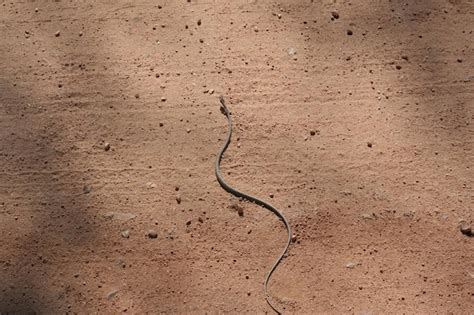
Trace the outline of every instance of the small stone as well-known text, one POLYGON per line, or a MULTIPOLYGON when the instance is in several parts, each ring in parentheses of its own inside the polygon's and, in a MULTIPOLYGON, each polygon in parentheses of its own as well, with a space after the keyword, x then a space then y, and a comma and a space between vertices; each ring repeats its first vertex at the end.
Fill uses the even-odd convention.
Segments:
POLYGON ((164 102, 166 102, 167 98, 166 100, 166 97, 161 97, 161 101, 164 102))
POLYGON ((361 218, 370 220, 375 219, 375 215, 373 214, 368 213, 364 213, 360 215, 361 217, 361 218))
POLYGON ((402 55, 401 58, 407 61, 409 60, 409 57, 406 55, 402 55))
POLYGON ((57 31, 53 34, 57 37, 61 36, 60 35, 60 31, 57 31))
POLYGON ((277 14, 278 19, 281 19, 282 17, 282 15, 281 14, 277 14))
POLYGON ((181 202, 182 201, 180 196, 176 196, 176 200, 177 204, 180 204, 181 202))
POLYGON ((272 192, 271 194, 270 192, 269 197, 273 199, 274 198, 274 194, 272 192))
POLYGON ((396 69, 399 70, 402 68, 401 65, 396 65, 396 69))
POLYGON ((197 22, 197 24, 199 27, 202 23, 201 19, 200 18, 197 22))
POLYGON ((129 230, 123 230, 122 232, 121 230, 121 235, 123 238, 127 238, 128 239, 130 235, 130 234, 129 230))
POLYGON ((198 220, 201 224, 202 223, 205 221, 200 217, 199 216, 198 220))
POLYGON ((462 63, 464 61, 462 59, 458 58, 457 61, 458 63, 462 63))
POLYGON ((83 188, 84 195, 85 194, 89 194, 91 192, 92 188, 91 186, 85 185, 83 188))
POLYGON ((155 183, 151 182, 147 182, 146 185, 147 188, 150 189, 156 188, 157 186, 155 183))
POLYGON ((106 142, 104 145, 104 149, 105 151, 109 151, 111 147, 109 143, 106 142))
POLYGON ((74 278, 78 278, 79 277, 79 273, 75 273, 73 276, 74 278))
POLYGON ((360 264, 357 262, 350 262, 346 264, 346 268, 352 269, 360 264))
POLYGON ((460 229, 461 233, 466 236, 471 237, 473 237, 474 235, 474 234, 471 227, 464 223, 465 224, 461 224, 460 229))
POLYGON ((188 133, 192 132, 191 131, 191 129, 187 128, 186 131, 188 133))
POLYGON ((291 55, 295 55, 297 52, 295 48, 291 47, 288 49, 288 54, 291 55))
POLYGON ((83 32, 81 30, 81 33, 80 31, 78 35, 81 37, 83 36, 83 32))
POLYGON ((315 136, 316 135, 316 131, 315 130, 311 130, 310 133, 311 136, 315 136))
POLYGON ((208 93, 211 95, 214 94, 214 89, 209 89, 208 93))
POLYGON ((331 13, 332 17, 335 19, 339 19, 339 13, 335 11, 334 11, 332 12, 331 13))
POLYGON ((157 72, 155 75, 156 78, 159 78, 160 76, 159 72, 158 74, 157 72))
POLYGON ((113 299, 117 294, 118 292, 118 290, 114 290, 110 291, 108 294, 107 292, 106 298, 109 300, 113 299))
POLYGON ((352 34, 353 36, 353 31, 351 30, 347 30, 347 35, 351 36, 352 34))
POLYGON ((161 121, 159 124, 159 127, 163 127, 164 125, 161 121))
POLYGON ((141 96, 137 93, 135 95, 136 100, 137 99, 141 96))
POLYGON ((297 237, 296 234, 293 234, 291 238, 291 240, 293 243, 297 241, 297 237))
POLYGON ((39 12, 39 8, 35 8, 35 12, 39 12))
POLYGON ((156 239, 158 236, 157 232, 153 230, 149 230, 147 233, 148 238, 152 239, 156 239))
POLYGON ((367 142, 367 146, 370 148, 372 148, 373 144, 371 142, 367 142))

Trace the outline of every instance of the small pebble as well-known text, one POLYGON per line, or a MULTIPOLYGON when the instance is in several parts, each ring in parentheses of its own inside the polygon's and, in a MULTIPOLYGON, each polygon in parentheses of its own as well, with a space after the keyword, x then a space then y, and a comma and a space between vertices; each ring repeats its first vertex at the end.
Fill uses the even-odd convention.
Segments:
POLYGON ((339 13, 335 11, 334 11, 332 12, 331 13, 332 17, 335 19, 339 19, 339 13))
POLYGON ((347 30, 347 35, 352 36, 350 35, 354 35, 353 34, 352 30, 347 30))
POLYGON ((39 8, 35 8, 35 12, 39 12, 39 8))
POLYGON ((399 70, 402 68, 400 65, 396 65, 396 69, 399 70))
POLYGON ((293 243, 297 241, 297 237, 296 234, 293 234, 291 238, 291 240, 293 243))
POLYGON ((367 142, 367 146, 370 148, 372 148, 373 144, 371 142, 367 142))
POLYGON ((136 100, 137 99, 141 96, 137 93, 135 95, 136 100))
POLYGON ((270 198, 274 198, 274 194, 272 193, 270 193, 269 196, 270 198))
POLYGON ((458 64, 459 63, 462 63, 463 61, 463 60, 459 58, 460 59, 457 59, 458 64))
POLYGON ((202 23, 201 19, 200 18, 197 22, 197 24, 199 27, 202 23))
POLYGON ((244 210, 242 206, 238 203, 236 202, 232 202, 230 206, 231 209, 236 210, 239 216, 242 217, 244 216, 244 210))
POLYGON ((207 92, 211 95, 214 94, 214 89, 211 89, 207 92))
POLYGON ((350 262, 346 264, 346 268, 352 269, 360 264, 357 262, 350 262))
POLYGON ((130 235, 130 234, 129 230, 123 230, 122 232, 121 230, 121 235, 123 238, 127 238, 128 239, 130 235))
POLYGON ((315 130, 311 130, 310 133, 311 137, 312 136, 316 135, 316 131, 315 130))
POLYGON ((112 299, 117 295, 118 291, 119 290, 113 290, 109 292, 109 294, 108 292, 106 296, 108 300, 111 300, 112 299))
POLYGON ((157 232, 153 230, 149 230, 147 234, 148 238, 152 239, 156 239, 158 236, 157 232))
POLYGON ((53 34, 57 37, 61 36, 60 35, 60 31, 57 31, 53 34))
POLYGON ((177 204, 180 204, 181 202, 182 201, 180 196, 176 196, 176 200, 177 204))
POLYGON ((462 234, 469 237, 473 237, 474 235, 474 234, 471 227, 466 225, 461 225, 460 230, 462 234))
POLYGON ((83 32, 81 32, 83 31, 79 32, 79 36, 82 37, 83 36, 83 32))
POLYGON ((161 101, 164 102, 167 100, 166 97, 161 97, 161 101))
POLYGON ((186 131, 188 133, 192 132, 191 131, 191 129, 187 128, 186 131))
POLYGON ((86 194, 90 193, 92 188, 91 187, 91 186, 86 185, 83 187, 83 191, 85 195, 86 194))
POLYGON ((104 149, 105 151, 109 151, 111 147, 109 143, 106 142, 104 145, 104 149))

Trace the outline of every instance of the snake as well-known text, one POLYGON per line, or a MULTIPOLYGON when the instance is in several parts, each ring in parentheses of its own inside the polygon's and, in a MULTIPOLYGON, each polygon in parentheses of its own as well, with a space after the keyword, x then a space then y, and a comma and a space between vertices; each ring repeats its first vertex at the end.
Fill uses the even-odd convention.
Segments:
POLYGON ((215 164, 215 172, 217 180, 222 188, 229 193, 239 198, 258 205, 274 213, 283 223, 287 231, 288 237, 283 250, 266 274, 263 285, 264 289, 265 299, 268 304, 277 314, 281 314, 277 307, 272 303, 271 298, 268 292, 268 286, 271 277, 285 256, 290 246, 292 237, 291 228, 289 222, 282 212, 270 204, 256 197, 246 193, 244 193, 230 186, 224 179, 221 172, 221 163, 224 154, 231 142, 232 132, 232 120, 231 113, 225 103, 224 96, 219 96, 220 104, 220 109, 227 119, 228 127, 226 139, 219 152, 218 153, 215 164))

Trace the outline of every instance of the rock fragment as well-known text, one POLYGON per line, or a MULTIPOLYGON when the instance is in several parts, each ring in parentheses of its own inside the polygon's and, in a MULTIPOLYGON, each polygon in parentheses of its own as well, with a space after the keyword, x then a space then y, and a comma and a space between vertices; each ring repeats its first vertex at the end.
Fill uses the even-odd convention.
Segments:
POLYGON ((130 234, 129 230, 123 230, 122 232, 121 230, 121 235, 123 238, 127 238, 128 239, 130 235, 130 234))
POLYGON ((149 230, 147 233, 148 238, 152 239, 156 239, 158 237, 158 233, 157 232, 153 230, 149 230))

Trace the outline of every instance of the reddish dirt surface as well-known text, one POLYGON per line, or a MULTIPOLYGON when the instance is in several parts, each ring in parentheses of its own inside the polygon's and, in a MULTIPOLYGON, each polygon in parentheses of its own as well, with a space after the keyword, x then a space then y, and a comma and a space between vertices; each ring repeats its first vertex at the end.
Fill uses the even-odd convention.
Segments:
POLYGON ((253 0, 29 1, 19 0, 0 3, 0 314, 121 314, 271 313, 262 293, 263 277, 285 242, 285 229, 272 213, 232 197, 220 188, 214 176, 214 159, 226 133, 226 121, 219 111, 218 95, 224 94, 235 119, 235 136, 223 162, 226 179, 234 186, 270 201, 284 212, 292 224, 297 239, 271 283, 270 293, 287 314, 474 314, 474 238, 461 234, 459 225, 473 226, 474 131, 473 0, 377 1, 273 1, 253 0), (156 239, 146 236, 151 229, 157 233, 156 239), (333 10, 340 16, 331 20, 333 10), (243 217, 235 210, 241 205, 243 217))

